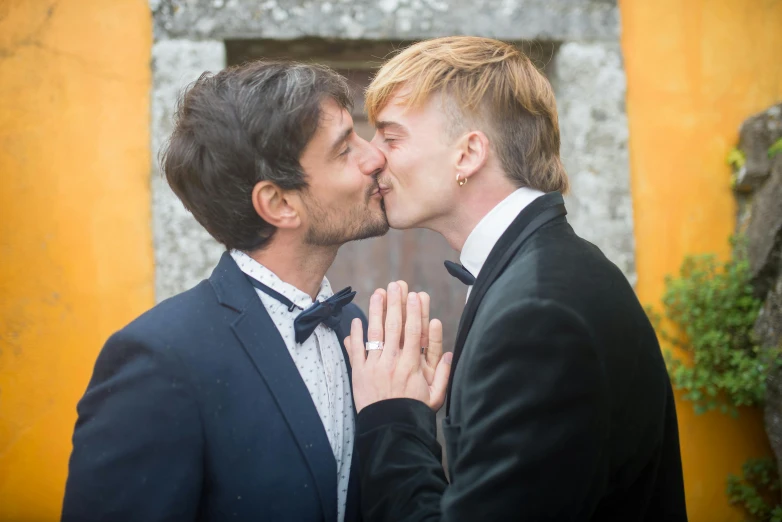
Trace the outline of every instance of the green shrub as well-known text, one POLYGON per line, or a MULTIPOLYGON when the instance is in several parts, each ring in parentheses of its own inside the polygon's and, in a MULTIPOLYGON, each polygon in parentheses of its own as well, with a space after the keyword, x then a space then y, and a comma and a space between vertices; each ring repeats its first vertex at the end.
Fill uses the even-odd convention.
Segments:
POLYGON ((780 483, 775 461, 768 459, 750 459, 743 465, 741 478, 731 474, 728 479, 727 491, 730 503, 741 506, 749 517, 748 522, 782 522, 782 505, 779 505, 780 483))
MULTIPOLYGON (((697 414, 717 408, 723 412, 737 415, 739 406, 761 406, 765 398, 766 378, 771 364, 776 364, 779 351, 760 347, 753 335, 753 327, 763 303, 755 297, 743 241, 732 241, 735 257, 721 264, 714 255, 687 256, 682 264, 678 278, 666 277, 663 301, 664 316, 675 326, 676 332, 672 333, 661 328, 661 317, 650 308, 648 310, 662 343, 673 387, 685 391, 683 398, 693 402, 697 414), (692 359, 682 360, 673 355, 671 347, 678 347, 692 359)), ((747 522, 782 522, 782 507, 779 503, 780 481, 775 461, 771 459, 750 459, 744 464, 741 477, 728 476, 727 491, 730 503, 741 506, 749 517, 747 522)))
POLYGON ((752 329, 762 304, 753 294, 748 263, 743 255, 743 247, 734 243, 739 255, 721 264, 713 254, 686 257, 682 265, 678 278, 667 277, 663 303, 665 317, 676 326, 677 333, 671 333, 661 328, 659 318, 652 312, 663 347, 673 386, 684 391, 684 398, 693 402, 697 413, 702 413, 719 407, 723 412, 735 414, 737 407, 762 404, 765 393, 765 381, 772 354, 762 351, 753 337, 752 329), (691 356, 691 361, 676 358, 670 348, 675 346, 691 356))

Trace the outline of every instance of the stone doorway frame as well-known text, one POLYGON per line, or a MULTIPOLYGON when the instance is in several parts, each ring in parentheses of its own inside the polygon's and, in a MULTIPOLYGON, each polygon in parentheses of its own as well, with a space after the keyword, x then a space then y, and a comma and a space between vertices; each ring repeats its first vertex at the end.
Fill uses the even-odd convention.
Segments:
POLYGON ((567 199, 570 222, 579 234, 598 245, 623 271, 631 283, 635 283, 635 265, 632 206, 630 192, 627 119, 625 109, 625 77, 619 39, 619 10, 614 0, 485 0, 478 2, 427 0, 382 0, 378 2, 277 1, 257 2, 248 0, 150 0, 154 21, 152 112, 152 189, 156 300, 161 300, 191 287, 210 274, 223 249, 192 219, 161 178, 157 159, 161 147, 170 134, 176 98, 181 89, 205 71, 218 71, 227 65, 226 42, 237 40, 279 40, 283 46, 297 39, 392 41, 409 41, 452 34, 481 35, 511 41, 537 41, 560 42, 556 55, 549 65, 551 81, 557 95, 562 141, 561 154, 572 183, 572 193, 567 199))

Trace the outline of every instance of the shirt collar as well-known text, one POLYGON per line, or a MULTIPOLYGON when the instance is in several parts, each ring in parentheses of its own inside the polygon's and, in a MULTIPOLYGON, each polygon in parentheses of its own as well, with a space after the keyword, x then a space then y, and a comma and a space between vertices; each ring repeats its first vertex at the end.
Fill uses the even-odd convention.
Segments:
POLYGON ((526 187, 522 187, 513 192, 492 209, 478 224, 469 235, 460 254, 460 262, 471 274, 477 278, 485 262, 494 246, 502 235, 523 209, 536 199, 545 194, 540 191, 526 187))
MULTIPOLYGON (((292 285, 281 280, 277 275, 245 253, 237 250, 231 250, 230 254, 242 271, 246 274, 283 295, 301 309, 305 309, 312 305, 313 301, 308 294, 292 285)), ((318 294, 315 301, 323 301, 334 295, 328 279, 324 277, 318 294)))

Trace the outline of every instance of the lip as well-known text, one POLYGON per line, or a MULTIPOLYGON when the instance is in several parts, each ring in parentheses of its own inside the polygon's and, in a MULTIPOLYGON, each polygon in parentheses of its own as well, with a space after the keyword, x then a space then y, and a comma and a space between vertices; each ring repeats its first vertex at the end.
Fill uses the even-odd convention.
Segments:
POLYGON ((380 196, 381 198, 391 191, 391 188, 388 186, 380 184, 378 184, 375 189, 370 195, 370 197, 373 197, 380 196))

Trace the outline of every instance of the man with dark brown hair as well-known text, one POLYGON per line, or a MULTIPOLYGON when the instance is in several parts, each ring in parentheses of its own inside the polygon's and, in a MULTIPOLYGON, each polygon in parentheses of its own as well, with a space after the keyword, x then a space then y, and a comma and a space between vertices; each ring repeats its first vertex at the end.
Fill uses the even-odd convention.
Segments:
POLYGON ((419 298, 396 283, 370 297, 368 346, 384 348, 365 353, 361 322, 353 321, 350 344, 364 514, 371 521, 433 521, 684 522, 686 517, 676 414, 671 387, 655 333, 626 278, 597 248, 579 237, 567 223, 563 196, 569 181, 560 160, 556 105, 550 84, 524 54, 510 44, 482 37, 446 37, 417 43, 398 54, 383 66, 367 91, 367 111, 378 132, 373 140, 388 161, 379 181, 389 222, 393 228, 429 228, 441 234, 460 255, 463 266, 449 265, 449 271, 468 286, 468 298, 451 354, 432 373, 420 349, 441 351, 441 323, 422 324, 419 298), (446 382, 449 396, 443 425, 450 481, 445 478, 435 427, 435 412, 445 400, 446 382), (422 332, 428 332, 429 344, 418 344, 422 332))
POLYGON ((341 342, 353 317, 363 319, 349 288, 335 294, 324 276, 343 242, 385 234, 388 227, 375 177, 386 164, 382 155, 354 132, 349 110, 351 99, 344 79, 326 68, 300 64, 259 62, 202 76, 183 95, 162 166, 169 184, 193 216, 227 249, 211 276, 190 290, 161 303, 109 338, 99 355, 89 387, 79 404, 62 517, 64 521, 245 521, 274 520, 344 522, 359 519, 354 451, 354 412, 347 361, 341 342))

